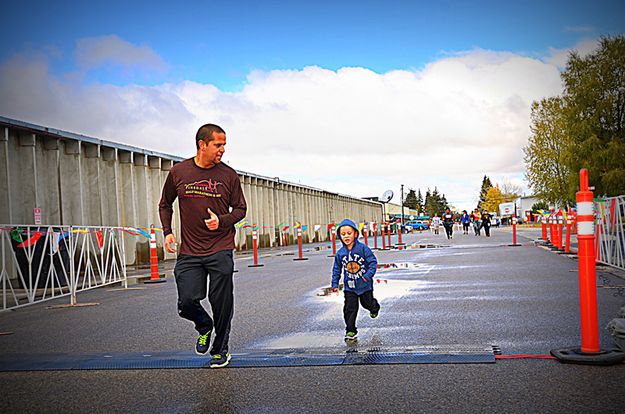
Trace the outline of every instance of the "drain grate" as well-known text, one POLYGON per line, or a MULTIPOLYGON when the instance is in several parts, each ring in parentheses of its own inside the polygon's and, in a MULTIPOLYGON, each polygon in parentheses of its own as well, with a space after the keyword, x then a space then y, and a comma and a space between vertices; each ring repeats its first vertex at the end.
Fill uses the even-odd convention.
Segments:
MULTIPOLYGON (((488 346, 471 346, 448 345, 444 346, 423 346, 407 348, 366 348, 360 349, 356 346, 346 349, 286 349, 256 350, 245 352, 233 353, 230 367, 290 367, 315 366, 360 365, 401 364, 446 364, 495 363, 495 352, 498 347, 488 346)), ((209 356, 199 356, 189 351, 182 352, 131 353, 87 354, 5 354, 0 357, 0 372, 15 371, 106 370, 169 369, 188 369, 207 368, 209 364, 209 356)))

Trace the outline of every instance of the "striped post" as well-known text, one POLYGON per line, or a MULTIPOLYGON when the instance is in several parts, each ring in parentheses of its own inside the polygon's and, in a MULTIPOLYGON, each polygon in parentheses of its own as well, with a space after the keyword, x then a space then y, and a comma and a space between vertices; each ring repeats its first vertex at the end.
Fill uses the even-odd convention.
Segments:
POLYGON ((293 260, 298 261, 308 260, 308 258, 304 258, 303 256, 302 241, 302 228, 298 226, 297 230, 298 246, 298 257, 293 259, 293 260))
POLYGON ((377 250, 378 250, 377 233, 377 222, 374 221, 373 225, 374 241, 374 249, 377 250))
POLYGON ((581 349, 582 353, 595 353, 599 352, 596 281, 594 218, 594 211, 593 192, 588 189, 588 172, 585 168, 580 173, 580 191, 576 193, 578 229, 578 254, 580 301, 581 329, 582 342, 581 349))
POLYGON ((253 231, 252 229, 253 250, 253 258, 254 262, 252 265, 248 265, 248 267, 260 267, 264 266, 263 264, 259 264, 258 259, 258 231, 254 229, 253 231))
POLYGON ((153 223, 150 227, 150 262, 151 274, 149 280, 144 281, 144 283, 161 283, 166 282, 166 279, 161 277, 159 273, 158 267, 158 263, 157 246, 154 227, 153 223))

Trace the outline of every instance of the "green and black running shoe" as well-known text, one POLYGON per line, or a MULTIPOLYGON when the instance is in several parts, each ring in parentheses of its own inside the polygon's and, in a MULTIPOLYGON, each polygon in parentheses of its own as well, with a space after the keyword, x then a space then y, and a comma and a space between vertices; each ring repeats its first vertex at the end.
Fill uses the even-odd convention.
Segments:
POLYGON ((212 357, 210 364, 210 368, 221 368, 227 366, 231 358, 230 354, 227 352, 223 354, 213 354, 212 357))
POLYGON ((345 340, 356 340, 357 338, 357 333, 352 331, 348 331, 345 336, 345 340))
POLYGON ((211 331, 208 331, 208 332, 198 337, 195 350, 197 355, 203 355, 207 353, 209 349, 210 343, 210 339, 211 331))

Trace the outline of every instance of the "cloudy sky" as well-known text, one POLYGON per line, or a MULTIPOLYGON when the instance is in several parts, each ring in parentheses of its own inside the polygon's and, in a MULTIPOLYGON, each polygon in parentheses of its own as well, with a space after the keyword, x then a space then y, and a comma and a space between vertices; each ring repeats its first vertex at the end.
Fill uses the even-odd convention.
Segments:
POLYGON ((560 73, 571 50, 587 53, 595 48, 598 37, 625 33, 625 3, 619 0, 502 2, 498 1, 204 1, 200 2, 108 1, 92 5, 79 1, 36 2, 26 0, 4 3, 0 31, 0 115, 29 122, 185 157, 195 154, 194 133, 205 122, 217 123, 227 131, 228 143, 224 160, 236 169, 356 196, 379 196, 388 188, 398 194, 400 185, 424 191, 437 187, 457 209, 474 208, 484 174, 496 183, 508 182, 522 186, 526 192, 522 148, 528 140, 531 101, 562 93, 560 73))

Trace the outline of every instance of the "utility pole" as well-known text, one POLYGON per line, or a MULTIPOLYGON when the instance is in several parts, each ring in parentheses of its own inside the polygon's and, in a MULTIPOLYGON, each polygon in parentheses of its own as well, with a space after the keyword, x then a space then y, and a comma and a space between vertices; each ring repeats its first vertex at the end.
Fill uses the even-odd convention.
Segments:
POLYGON ((401 184, 401 223, 400 232, 402 227, 403 229, 404 221, 404 191, 403 193, 404 186, 405 185, 401 184))

